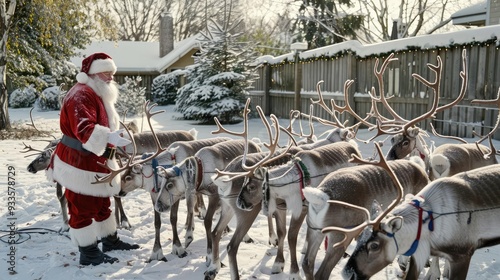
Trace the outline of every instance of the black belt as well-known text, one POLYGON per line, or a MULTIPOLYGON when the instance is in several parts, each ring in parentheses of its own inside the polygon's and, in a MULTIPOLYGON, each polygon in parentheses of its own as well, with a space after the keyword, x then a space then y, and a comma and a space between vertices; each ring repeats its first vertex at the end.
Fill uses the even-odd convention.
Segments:
MULTIPOLYGON (((84 148, 83 147, 82 142, 81 142, 77 139, 70 137, 64 134, 61 140, 61 143, 70 148, 80 151, 84 153, 90 153, 89 151, 84 148)), ((114 158, 116 152, 116 148, 114 147, 106 147, 105 152, 100 156, 110 159, 114 158)))

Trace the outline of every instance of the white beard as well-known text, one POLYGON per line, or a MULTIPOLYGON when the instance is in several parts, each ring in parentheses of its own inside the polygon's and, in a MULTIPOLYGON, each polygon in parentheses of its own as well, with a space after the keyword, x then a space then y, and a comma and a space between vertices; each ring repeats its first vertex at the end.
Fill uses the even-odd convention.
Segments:
POLYGON ((115 108, 115 104, 117 100, 119 93, 118 85, 114 80, 108 83, 102 80, 96 76, 97 77, 89 77, 88 86, 92 88, 97 95, 102 98, 107 114, 109 123, 109 127, 111 131, 116 131, 119 127, 119 116, 115 108))

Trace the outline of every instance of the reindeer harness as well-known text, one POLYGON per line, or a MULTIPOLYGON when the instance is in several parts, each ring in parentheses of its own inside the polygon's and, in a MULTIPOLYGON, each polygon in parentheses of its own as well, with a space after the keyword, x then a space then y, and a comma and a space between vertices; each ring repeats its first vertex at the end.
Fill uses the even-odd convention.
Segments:
MULTIPOLYGON (((418 211, 418 216, 419 214, 418 221, 419 219, 418 225, 417 234, 415 239, 410 248, 404 253, 402 255, 406 256, 410 256, 414 254, 416 251, 418 247, 421 234, 422 226, 424 224, 428 221, 429 221, 428 228, 431 232, 432 231, 434 230, 434 223, 433 212, 429 210, 425 210, 420 206, 420 201, 416 199, 415 199, 410 202, 410 205, 414 206, 418 211), (425 211, 428 213, 428 217, 424 219, 423 218, 423 212, 425 211)), ((399 250, 398 244, 394 234, 384 232, 387 236, 393 238, 395 242, 397 251, 399 250)))

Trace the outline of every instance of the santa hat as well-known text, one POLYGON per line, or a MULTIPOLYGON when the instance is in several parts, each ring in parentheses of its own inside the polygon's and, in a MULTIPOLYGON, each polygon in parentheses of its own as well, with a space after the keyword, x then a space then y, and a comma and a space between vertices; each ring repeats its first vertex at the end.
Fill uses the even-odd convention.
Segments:
POLYGON ((105 53, 95 53, 85 58, 82 62, 81 72, 77 74, 76 78, 79 83, 86 84, 89 79, 88 75, 104 72, 113 72, 113 74, 116 72, 117 68, 111 57, 105 53))

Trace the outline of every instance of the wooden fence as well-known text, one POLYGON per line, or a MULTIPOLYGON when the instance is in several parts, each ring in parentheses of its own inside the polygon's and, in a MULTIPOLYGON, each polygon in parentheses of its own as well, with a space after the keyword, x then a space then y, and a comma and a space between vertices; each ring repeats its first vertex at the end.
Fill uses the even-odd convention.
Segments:
MULTIPOLYGON (((436 75, 429 69, 428 64, 437 65, 438 55, 443 63, 440 91, 440 107, 456 99, 463 84, 459 72, 463 70, 461 53, 466 52, 467 78, 468 85, 464 99, 457 105, 438 114, 432 122, 437 131, 442 134, 470 138, 474 137, 472 131, 482 134, 488 133, 497 121, 498 109, 493 106, 475 106, 470 104, 472 99, 495 99, 500 86, 500 55, 498 38, 489 36, 481 40, 479 33, 461 31, 455 35, 464 41, 459 44, 424 48, 429 41, 436 40, 436 36, 423 36, 416 38, 386 42, 382 45, 354 47, 350 43, 344 48, 339 44, 336 51, 319 49, 305 52, 297 55, 291 54, 271 59, 263 59, 258 70, 260 78, 255 83, 250 95, 253 105, 260 105, 267 114, 272 113, 282 118, 287 118, 291 109, 299 109, 303 112, 308 112, 311 98, 318 100, 316 88, 319 81, 325 81, 320 85, 328 105, 332 98, 340 105, 344 104, 343 86, 346 80, 353 79, 354 83, 349 90, 349 102, 359 116, 366 116, 371 107, 371 99, 367 93, 373 88, 378 95, 381 90, 374 72, 376 62, 379 58, 378 70, 386 57, 393 53, 397 61, 390 62, 383 76, 383 86, 386 96, 391 96, 389 103, 399 115, 406 119, 411 119, 421 115, 429 110, 433 96, 433 90, 412 77, 413 72, 430 81, 434 81, 436 75), (295 72, 300 73, 299 78, 302 85, 299 89, 295 88, 295 72), (295 92, 300 92, 300 109, 295 104, 295 92), (404 44, 405 48, 389 47, 404 44), (384 48, 384 53, 375 53, 384 48), (300 61, 296 66, 295 61, 300 61)), ((313 115, 328 119, 332 119, 317 105, 313 115)), ((429 131, 429 120, 418 124, 423 128, 429 131)), ((500 139, 500 132, 495 135, 495 139, 500 139)), ((498 26, 492 32, 500 33, 498 26)))

